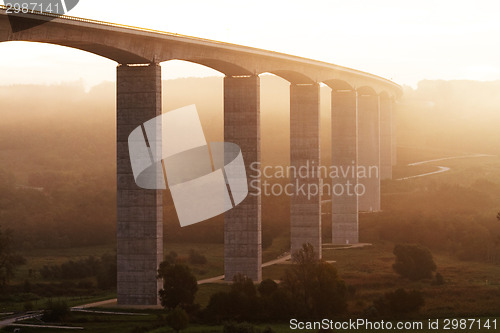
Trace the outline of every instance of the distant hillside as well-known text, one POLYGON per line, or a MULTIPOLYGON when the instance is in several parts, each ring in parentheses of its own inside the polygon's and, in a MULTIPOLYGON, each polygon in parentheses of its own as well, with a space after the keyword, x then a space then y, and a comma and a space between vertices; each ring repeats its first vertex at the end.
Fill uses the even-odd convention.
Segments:
POLYGON ((398 103, 397 108, 398 116, 397 120, 398 126, 398 144, 402 146, 421 147, 462 152, 498 154, 500 150, 500 132, 497 127, 500 122, 500 81, 483 82, 471 81, 437 81, 424 80, 419 83, 416 90, 406 87, 404 91, 404 96, 398 103))

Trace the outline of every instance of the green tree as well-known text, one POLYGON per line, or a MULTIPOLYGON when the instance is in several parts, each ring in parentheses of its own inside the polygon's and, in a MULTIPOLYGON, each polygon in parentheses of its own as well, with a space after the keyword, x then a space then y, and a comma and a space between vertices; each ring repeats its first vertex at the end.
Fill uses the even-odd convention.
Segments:
POLYGON ((418 280, 428 278, 432 278, 432 274, 437 268, 430 251, 428 248, 419 245, 403 244, 397 244, 395 247, 393 252, 396 257, 395 262, 393 265, 393 269, 402 276, 414 280, 418 280))
POLYGON ((338 314, 344 312, 347 307, 347 289, 345 283, 338 275, 337 271, 334 266, 318 259, 311 244, 304 244, 301 250, 293 254, 294 264, 291 268, 287 269, 283 283, 285 290, 289 291, 296 303, 299 310, 299 315, 314 316, 316 317, 321 316, 338 314))
POLYGON ((172 264, 165 261, 160 264, 158 271, 158 278, 163 280, 163 289, 159 290, 159 294, 162 306, 169 309, 173 309, 180 305, 182 308, 193 304, 196 292, 197 292, 198 288, 196 277, 192 274, 190 269, 188 266, 180 264, 172 264))
POLYGON ((313 280, 314 270, 319 261, 316 257, 313 246, 308 243, 303 245, 302 249, 292 254, 292 260, 294 264, 292 267, 285 272, 284 285, 296 298, 300 298, 303 304, 308 304, 310 300, 310 292, 311 288, 309 287, 313 280))
POLYGON ((220 292, 213 293, 210 297, 209 303, 205 309, 206 317, 213 321, 218 323, 223 320, 232 318, 233 320, 238 314, 237 304, 238 300, 233 293, 229 292, 220 291, 220 292))
POLYGON ((189 317, 185 310, 179 306, 176 306, 167 316, 167 324, 177 333, 184 329, 188 327, 189 323, 189 317))

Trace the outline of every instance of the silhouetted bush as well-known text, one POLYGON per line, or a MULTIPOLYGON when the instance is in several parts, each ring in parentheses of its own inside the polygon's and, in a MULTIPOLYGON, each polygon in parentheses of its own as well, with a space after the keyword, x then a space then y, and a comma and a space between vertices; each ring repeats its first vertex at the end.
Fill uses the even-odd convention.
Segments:
POLYGON ((55 301, 49 300, 46 305, 46 307, 43 313, 42 320, 49 322, 53 322, 65 320, 70 314, 70 310, 66 302, 62 301, 55 301))
POLYGON ((207 263, 207 260, 205 256, 196 251, 192 249, 189 252, 189 263, 193 265, 203 265, 207 263))
POLYGON ((409 292, 401 288, 393 292, 388 292, 381 297, 374 301, 373 306, 369 311, 369 314, 373 316, 398 316, 418 311, 425 303, 423 295, 420 291, 413 290, 409 292))
POLYGON ((24 310, 24 311, 29 312, 27 311, 32 311, 34 310, 34 306, 32 302, 28 301, 29 302, 25 302, 23 306, 24 310))
POLYGON ((435 264, 430 250, 419 245, 401 244, 397 244, 395 247, 393 252, 396 257, 395 262, 393 265, 393 269, 402 276, 414 280, 418 280, 428 278, 432 278, 432 272, 436 270, 436 264, 435 264))
POLYGON ((236 294, 241 294, 247 297, 256 297, 257 293, 256 287, 255 286, 251 278, 248 277, 241 274, 238 274, 233 277, 233 282, 231 286, 231 291, 236 294))
POLYGON ((434 283, 436 285, 441 285, 445 284, 445 282, 444 278, 441 273, 436 273, 434 283))
POLYGON ((188 327, 189 323, 189 317, 185 310, 179 306, 178 306, 170 312, 167 316, 166 321, 167 319, 167 324, 177 333, 184 329, 188 327))
POLYGON ((278 285, 274 280, 270 279, 264 279, 259 285, 258 290, 261 296, 270 296, 278 289, 278 285))

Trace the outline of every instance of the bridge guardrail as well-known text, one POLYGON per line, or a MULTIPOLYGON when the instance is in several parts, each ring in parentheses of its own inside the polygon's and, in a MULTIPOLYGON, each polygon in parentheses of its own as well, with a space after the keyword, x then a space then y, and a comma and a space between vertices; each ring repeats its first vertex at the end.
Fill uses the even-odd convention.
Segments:
MULTIPOLYGON (((230 44, 224 42, 203 38, 196 37, 192 36, 158 30, 127 25, 91 19, 82 18, 66 15, 60 15, 37 11, 35 10, 29 10, 26 14, 32 14, 50 17, 57 18, 61 18, 81 22, 92 23, 101 25, 106 26, 114 27, 131 29, 139 31, 150 32, 170 36, 186 38, 222 44, 230 44)), ((4 5, 0 5, 0 9, 6 11, 7 7, 4 5)), ((20 12, 15 14, 21 14, 20 12)))

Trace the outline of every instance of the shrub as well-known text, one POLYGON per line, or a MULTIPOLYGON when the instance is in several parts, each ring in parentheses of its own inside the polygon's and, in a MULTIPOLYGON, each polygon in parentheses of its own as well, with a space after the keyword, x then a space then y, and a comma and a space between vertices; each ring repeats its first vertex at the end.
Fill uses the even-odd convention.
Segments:
POLYGON ((435 264, 431 253, 429 249, 420 245, 398 244, 395 247, 393 252, 396 257, 395 262, 393 265, 393 269, 402 276, 414 280, 418 280, 428 278, 432 278, 432 272, 436 270, 436 264, 435 264))
POLYGON ((386 293, 383 297, 381 297, 374 301, 373 308, 370 309, 371 314, 375 313, 379 315, 395 315, 397 316, 414 312, 416 312, 426 303, 421 292, 414 290, 408 292, 401 288, 393 292, 386 293))
POLYGON ((55 301, 49 300, 46 305, 46 308, 43 313, 42 320, 45 321, 53 322, 57 321, 61 321, 65 319, 69 316, 70 312, 70 310, 66 302, 62 301, 55 301))
POLYGON ((207 260, 205 256, 196 251, 192 249, 191 249, 189 253, 189 263, 193 265, 203 265, 207 263, 207 260))
POLYGON ((238 294, 242 294, 249 297, 255 297, 257 293, 255 286, 251 278, 248 278, 248 277, 241 274, 238 274, 233 277, 233 283, 231 287, 231 291, 234 293, 238 294))
POLYGON ((34 306, 32 302, 28 301, 26 303, 25 301, 23 308, 24 306, 24 311, 29 312, 29 311, 33 311, 34 310, 34 306))
POLYGON ((273 293, 278 289, 278 285, 274 280, 270 279, 264 279, 260 284, 258 288, 260 295, 265 296, 269 296, 273 293))
POLYGON ((189 323, 189 317, 185 310, 183 309, 179 306, 178 306, 168 314, 166 320, 167 318, 167 323, 175 332, 179 332, 184 329, 188 327, 189 323))
POLYGON ((434 284, 437 285, 441 285, 445 284, 445 282, 444 278, 441 273, 436 273, 435 278, 434 284))

